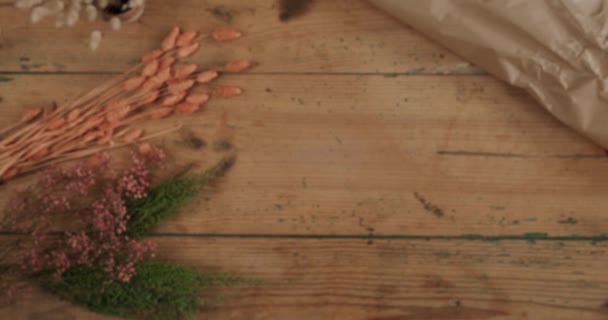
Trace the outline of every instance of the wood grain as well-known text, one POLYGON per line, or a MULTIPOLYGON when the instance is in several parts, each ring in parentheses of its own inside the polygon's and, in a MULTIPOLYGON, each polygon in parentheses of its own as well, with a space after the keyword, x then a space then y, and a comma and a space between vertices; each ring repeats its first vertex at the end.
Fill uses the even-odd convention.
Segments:
MULTIPOLYGON (((602 151, 550 117, 523 93, 483 76, 444 77, 438 76, 414 76, 391 78, 379 76, 336 76, 244 75, 224 78, 224 82, 246 87, 246 94, 236 99, 212 101, 205 111, 191 118, 173 119, 186 125, 181 133, 162 138, 159 142, 174 153, 172 164, 196 162, 203 166, 212 162, 214 143, 228 141, 238 150, 239 161, 225 181, 160 228, 161 233, 295 234, 384 235, 521 235, 540 232, 555 236, 581 235, 591 236, 605 233, 608 217, 604 212, 608 204, 608 160, 602 151), (192 139, 199 139, 201 144, 192 144, 192 139)), ((103 76, 14 75, 11 82, 0 83, 0 90, 6 92, 1 122, 7 123, 17 118, 22 106, 51 101, 60 92, 68 97, 103 80, 103 76)))
POLYGON ((230 25, 247 33, 241 41, 223 45, 210 44, 204 48, 204 57, 219 63, 233 58, 250 58, 260 63, 254 72, 343 73, 479 73, 480 71, 433 44, 362 0, 347 0, 315 1, 308 14, 285 23, 279 22, 278 11, 273 1, 257 0, 244 2, 237 0, 190 0, 170 1, 152 0, 147 2, 145 14, 139 23, 124 26, 120 32, 111 32, 107 23, 81 21, 77 27, 58 29, 52 28, 52 21, 44 21, 39 25, 30 25, 27 11, 20 11, 10 6, 0 6, 0 71, 27 72, 121 72, 127 68, 145 52, 157 46, 164 35, 173 24, 206 32, 217 26, 230 25), (103 31, 105 36, 99 51, 92 53, 88 48, 89 34, 96 29, 103 31))
MULTIPOLYGON (((532 243, 524 241, 493 242, 471 241, 408 241, 326 240, 301 239, 292 240, 194 238, 156 238, 160 246, 161 258, 179 262, 206 271, 219 270, 238 273, 264 280, 265 285, 211 292, 204 296, 224 295, 224 302, 199 315, 198 319, 363 319, 369 320, 438 319, 502 320, 507 319, 605 319, 608 315, 605 305, 608 286, 606 280, 607 244, 593 245, 587 242, 551 241, 532 243)), ((31 301, 2 311, 7 318, 24 319, 100 319, 43 294, 35 293, 31 301)))
MULTIPOLYGON (((10 0, 0 1, 0 127, 13 122, 25 108, 69 99, 132 65, 144 53, 154 47, 173 24, 203 31, 228 24, 245 32, 244 39, 225 45, 209 44, 194 60, 201 64, 219 64, 234 58, 250 58, 259 63, 250 73, 221 79, 245 88, 244 96, 229 100, 214 100, 197 116, 171 120, 186 125, 183 131, 156 141, 171 151, 170 166, 195 162, 202 168, 219 155, 216 146, 233 147, 238 153, 238 163, 225 178, 156 231, 161 257, 203 270, 233 272, 265 280, 265 285, 207 293, 226 297, 222 303, 201 313, 197 319, 316 319, 415 320, 608 319, 607 255, 608 159, 605 152, 552 118, 524 93, 495 80, 361 0, 314 1, 309 13, 280 24, 273 1, 201 0, 149 1, 142 22, 126 26, 119 32, 109 31, 106 23, 84 23, 75 28, 55 30, 48 21, 32 27, 26 13, 12 8, 10 0), (86 43, 91 31, 99 28, 106 34, 99 51, 91 53, 86 43)), ((18 305, 0 311, 3 319, 104 319, 35 290, 18 305)), ((0 200, 7 195, 7 186, 0 186, 0 200)))

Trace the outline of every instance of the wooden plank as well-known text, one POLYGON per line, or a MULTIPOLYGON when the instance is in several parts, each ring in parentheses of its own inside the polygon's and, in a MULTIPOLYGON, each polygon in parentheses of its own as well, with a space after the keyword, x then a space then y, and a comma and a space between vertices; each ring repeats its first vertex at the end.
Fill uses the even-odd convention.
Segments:
MULTIPOLYGON (((239 152, 238 164, 217 190, 185 209, 185 213, 166 224, 158 232, 212 233, 347 234, 450 235, 471 234, 502 235, 544 232, 554 235, 589 235, 606 233, 608 218, 604 211, 608 204, 608 170, 603 151, 555 121, 524 95, 486 77, 407 77, 389 78, 373 76, 276 76, 244 75, 223 80, 246 88, 247 94, 236 99, 212 101, 206 110, 195 117, 178 119, 187 127, 182 133, 163 138, 161 143, 173 152, 173 163, 198 162, 201 166, 210 162, 214 142, 228 138, 239 152), (192 134, 208 143, 203 149, 195 149, 189 142, 192 134)), ((101 80, 103 76, 14 76, 14 81, 0 83, 6 99, 0 106, 4 125, 17 118, 21 106, 70 96, 101 80)))
MULTIPOLYGON (((246 88, 246 95, 235 99, 212 101, 206 110, 194 117, 178 119, 187 128, 184 132, 163 138, 160 143, 173 151, 173 163, 198 162, 201 166, 210 162, 214 142, 228 139, 239 151, 238 163, 219 188, 189 207, 159 230, 164 233, 348 234, 411 235, 460 235, 464 234, 505 235, 544 232, 553 235, 592 235, 605 233, 608 219, 604 211, 608 204, 608 164, 603 151, 554 120, 523 94, 487 77, 407 77, 387 78, 378 76, 278 76, 245 75, 223 79, 246 88), (190 144, 191 135, 201 138, 208 146, 198 150, 190 144)), ((70 96, 104 77, 96 76, 15 76, 13 81, 0 84, 6 100, 0 105, 4 125, 18 117, 19 107, 60 96, 70 96)))
MULTIPOLYGON (((551 241, 532 243, 521 241, 490 242, 476 241, 405 241, 327 240, 300 239, 294 240, 191 238, 159 238, 161 257, 203 270, 220 270, 238 273, 267 281, 261 286, 214 292, 226 296, 222 303, 200 314, 197 319, 369 319, 383 320, 404 319, 496 319, 605 319, 608 315, 606 304, 608 286, 606 270, 608 243, 594 245, 587 242, 563 242, 551 241)), ((100 319, 50 297, 36 293, 30 303, 25 301, 14 307, 2 310, 5 317, 19 319, 100 319)))
MULTIPOLYGON (((217 115, 226 112, 231 126, 236 130, 255 130, 244 143, 258 141, 263 134, 265 139, 275 138, 277 143, 292 142, 309 139, 336 149, 351 147, 353 152, 367 153, 372 158, 378 149, 393 148, 401 153, 414 155, 423 151, 448 157, 469 156, 524 159, 533 158, 570 158, 579 155, 590 157, 604 155, 603 151, 554 119, 534 102, 527 94, 486 76, 412 76, 396 77, 343 75, 339 76, 317 75, 245 75, 224 76, 223 82, 239 85, 248 92, 243 97, 226 101, 216 100, 201 118, 192 121, 198 124, 208 118, 217 119, 217 115), (374 148, 370 143, 395 140, 398 145, 381 144, 374 148)), ((54 102, 61 103, 100 84, 109 77, 97 75, 16 75, 0 74, 5 80, 0 85, 4 101, 0 105, 0 125, 8 124, 20 114, 25 107, 54 102)))
POLYGON ((231 25, 245 32, 247 36, 237 42, 224 45, 210 45, 205 48, 205 57, 219 63, 233 58, 250 58, 260 62, 255 72, 342 73, 474 73, 480 71, 433 44, 384 13, 374 8, 364 0, 316 1, 305 16, 283 23, 278 20, 278 11, 273 1, 259 0, 243 2, 238 0, 182 0, 178 1, 148 1, 145 13, 140 23, 124 26, 120 32, 112 32, 106 22, 89 23, 82 21, 74 28, 54 29, 50 20, 37 25, 30 25, 28 14, 9 5, 0 7, 0 71, 25 72, 120 72, 129 66, 145 52, 157 46, 165 33, 175 24, 204 31, 223 25, 231 25), (103 30, 105 37, 98 52, 91 52, 87 46, 89 34, 96 29, 103 30))

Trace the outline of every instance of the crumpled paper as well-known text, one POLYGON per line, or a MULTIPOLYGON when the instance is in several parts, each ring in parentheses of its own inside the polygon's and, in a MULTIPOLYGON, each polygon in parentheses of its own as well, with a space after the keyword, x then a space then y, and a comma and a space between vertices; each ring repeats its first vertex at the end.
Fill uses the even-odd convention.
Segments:
POLYGON ((515 86, 526 89, 551 113, 563 122, 581 132, 602 146, 608 148, 608 35, 608 0, 369 0, 394 15, 420 32, 499 78, 515 86))

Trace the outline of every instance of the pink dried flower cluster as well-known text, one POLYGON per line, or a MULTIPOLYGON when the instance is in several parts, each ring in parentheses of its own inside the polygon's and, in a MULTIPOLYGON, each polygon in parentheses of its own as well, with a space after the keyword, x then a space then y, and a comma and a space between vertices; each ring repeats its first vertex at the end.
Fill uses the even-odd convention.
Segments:
POLYGON ((147 241, 132 239, 125 235, 129 217, 127 213, 126 201, 144 197, 151 183, 151 169, 159 164, 165 155, 159 149, 152 147, 145 153, 132 156, 129 167, 117 174, 108 169, 109 159, 106 155, 97 155, 93 161, 66 169, 52 169, 43 174, 33 187, 15 193, 7 207, 10 211, 8 227, 13 231, 27 234, 27 241, 20 241, 21 269, 23 273, 34 273, 42 271, 52 271, 57 278, 70 268, 80 266, 99 266, 115 280, 127 282, 133 277, 137 263, 153 255, 154 245, 147 241), (58 237, 47 236, 53 227, 68 228, 69 232, 65 232, 58 237))
POLYGON ((150 174, 145 161, 133 155, 132 160, 132 165, 123 175, 118 182, 119 191, 127 198, 139 199, 145 196, 145 190, 150 186, 149 177, 150 174))
POLYGON ((15 302, 17 298, 17 294, 25 288, 26 288, 26 282, 16 280, 16 279, 9 278, 4 280, 0 282, 0 306, 2 306, 15 302))

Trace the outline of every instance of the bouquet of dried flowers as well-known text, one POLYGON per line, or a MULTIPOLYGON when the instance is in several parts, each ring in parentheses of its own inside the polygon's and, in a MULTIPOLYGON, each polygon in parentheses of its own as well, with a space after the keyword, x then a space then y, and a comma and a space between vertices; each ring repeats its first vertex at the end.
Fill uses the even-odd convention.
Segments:
POLYGON ((231 97, 241 93, 241 88, 227 85, 214 86, 213 82, 222 72, 240 72, 251 66, 247 60, 231 61, 222 66, 200 68, 195 64, 177 64, 178 60, 191 56, 199 49, 203 40, 215 43, 238 39, 242 33, 221 27, 206 35, 174 27, 158 48, 143 56, 140 64, 72 101, 52 108, 36 108, 26 111, 18 123, 0 131, 0 180, 6 181, 20 174, 45 169, 34 184, 13 194, 0 221, 0 232, 4 232, 0 242, 0 297, 9 301, 14 292, 26 283, 34 283, 67 300, 96 312, 112 315, 150 319, 171 319, 187 317, 208 301, 201 301, 200 295, 206 288, 227 287, 255 282, 234 275, 200 273, 178 265, 154 260, 154 243, 143 239, 154 227, 177 212, 183 204, 194 197, 207 185, 228 170, 234 160, 228 156, 202 173, 195 174, 184 171, 157 184, 153 183, 153 173, 163 164, 164 152, 144 141, 175 130, 180 126, 148 133, 140 126, 147 121, 164 119, 173 114, 190 114, 196 112, 213 97, 231 97), (129 165, 124 170, 115 170, 104 150, 137 144, 129 165), (85 161, 70 168, 57 167, 60 162, 90 157, 85 161))
POLYGON ((182 266, 154 260, 154 243, 141 239, 163 220, 176 213, 179 207, 195 196, 208 184, 225 173, 231 167, 234 157, 226 157, 201 174, 180 173, 156 185, 152 186, 152 173, 164 157, 163 152, 152 146, 144 155, 133 155, 128 168, 116 172, 109 166, 110 158, 102 154, 94 156, 88 161, 69 168, 48 169, 32 186, 14 193, 7 206, 0 228, 11 233, 12 238, 1 243, 0 266, 3 270, 0 280, 6 300, 26 281, 35 283, 62 298, 96 312, 112 315, 150 319, 173 319, 191 314, 206 303, 199 298, 204 289, 256 283, 235 275, 214 273, 202 274, 182 266), (66 232, 57 232, 58 227, 66 232))
POLYGON ((124 73, 110 80, 71 102, 52 108, 36 108, 26 111, 15 125, 0 131, 0 179, 7 180, 19 174, 30 172, 59 162, 85 157, 107 149, 119 147, 149 139, 179 129, 175 127, 146 134, 140 125, 146 121, 164 119, 173 114, 190 114, 196 112, 212 97, 229 97, 241 94, 241 89, 230 85, 213 86, 212 82, 223 72, 240 72, 251 66, 248 60, 232 61, 223 66, 201 68, 195 64, 177 64, 178 60, 191 56, 199 49, 203 40, 208 40, 212 43, 230 41, 241 37, 241 32, 221 27, 206 35, 193 31, 182 32, 179 27, 175 27, 162 42, 161 47, 150 52, 142 57, 141 63, 124 73))

